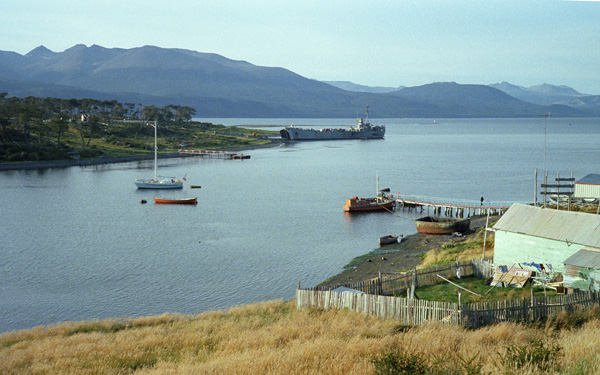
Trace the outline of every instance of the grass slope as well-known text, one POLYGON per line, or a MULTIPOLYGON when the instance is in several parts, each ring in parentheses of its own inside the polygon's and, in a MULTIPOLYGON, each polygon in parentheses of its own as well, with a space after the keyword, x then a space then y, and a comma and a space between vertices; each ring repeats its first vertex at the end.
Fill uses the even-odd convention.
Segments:
POLYGON ((0 335, 0 374, 291 374, 535 374, 557 373, 586 374, 600 372, 600 323, 597 310, 583 314, 564 315, 544 323, 529 326, 505 323, 475 330, 452 326, 405 327, 392 320, 381 320, 346 311, 296 310, 293 302, 274 301, 249 305, 191 316, 165 314, 160 316, 123 320, 109 320, 94 322, 66 323, 0 335))

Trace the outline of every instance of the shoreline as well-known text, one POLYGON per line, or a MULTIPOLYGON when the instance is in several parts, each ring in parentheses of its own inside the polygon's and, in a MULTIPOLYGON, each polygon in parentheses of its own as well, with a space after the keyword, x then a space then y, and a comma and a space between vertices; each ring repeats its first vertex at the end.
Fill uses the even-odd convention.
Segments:
MULTIPOLYGON (((154 159, 154 154, 146 155, 108 156, 90 159, 37 161, 31 162, 28 161, 12 163, 0 163, 0 171, 17 170, 27 170, 57 168, 64 168, 76 166, 87 166, 128 162, 148 160, 154 159)), ((276 141, 271 141, 261 145, 217 149, 217 151, 241 151, 250 150, 273 147, 282 144, 282 142, 276 141)), ((182 154, 177 152, 175 153, 168 153, 158 154, 158 159, 174 158, 181 157, 196 157, 192 154, 182 154)))
POLYGON ((418 232, 406 236, 397 244, 376 248, 360 256, 356 257, 337 274, 318 284, 317 286, 328 286, 363 281, 377 277, 380 274, 406 272, 412 270, 422 263, 421 254, 441 247, 447 242, 461 242, 469 239, 481 228, 486 226, 486 215, 480 215, 471 217, 470 229, 459 237, 454 237, 450 235, 444 235, 426 236, 418 232))

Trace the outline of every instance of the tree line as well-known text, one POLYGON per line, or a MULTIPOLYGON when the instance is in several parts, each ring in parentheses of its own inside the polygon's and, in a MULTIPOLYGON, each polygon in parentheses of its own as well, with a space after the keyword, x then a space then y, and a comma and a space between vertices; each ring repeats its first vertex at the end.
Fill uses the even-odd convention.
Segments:
MULTIPOLYGON (((11 155, 19 152, 23 154, 36 147, 50 148, 73 147, 72 141, 66 146, 64 140, 67 133, 71 135, 76 134, 80 142, 78 147, 83 148, 89 147, 92 140, 101 134, 105 134, 114 128, 113 124, 130 122, 134 123, 146 120, 155 120, 161 123, 173 123, 184 124, 190 121, 196 112, 190 107, 175 105, 168 105, 164 107, 148 106, 132 103, 121 103, 115 100, 41 98, 32 96, 23 98, 9 97, 7 93, 0 93, 0 160, 12 157, 8 160, 29 160, 33 157, 11 155)), ((130 136, 135 126, 122 136, 130 136)), ((40 159, 40 153, 36 151, 35 161, 40 159)), ((57 156, 48 156, 52 158, 57 156)))

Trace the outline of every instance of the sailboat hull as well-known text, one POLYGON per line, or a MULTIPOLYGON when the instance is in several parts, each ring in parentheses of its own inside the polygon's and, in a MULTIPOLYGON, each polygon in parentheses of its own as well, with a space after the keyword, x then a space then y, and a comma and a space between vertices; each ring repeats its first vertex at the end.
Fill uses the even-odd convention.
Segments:
POLYGON ((183 189, 183 183, 179 180, 171 181, 173 180, 136 180, 135 184, 138 189, 183 189))

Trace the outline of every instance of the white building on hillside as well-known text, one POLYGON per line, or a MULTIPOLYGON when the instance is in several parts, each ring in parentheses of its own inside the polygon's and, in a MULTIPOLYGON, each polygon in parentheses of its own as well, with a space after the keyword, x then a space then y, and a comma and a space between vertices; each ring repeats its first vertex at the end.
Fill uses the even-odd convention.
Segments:
POLYGON ((550 266, 555 271, 563 273, 565 260, 583 248, 589 248, 600 251, 600 215, 540 208, 522 204, 513 204, 509 209, 493 227, 495 233, 494 264, 527 268, 524 263, 531 263, 542 264, 546 267, 550 266))

